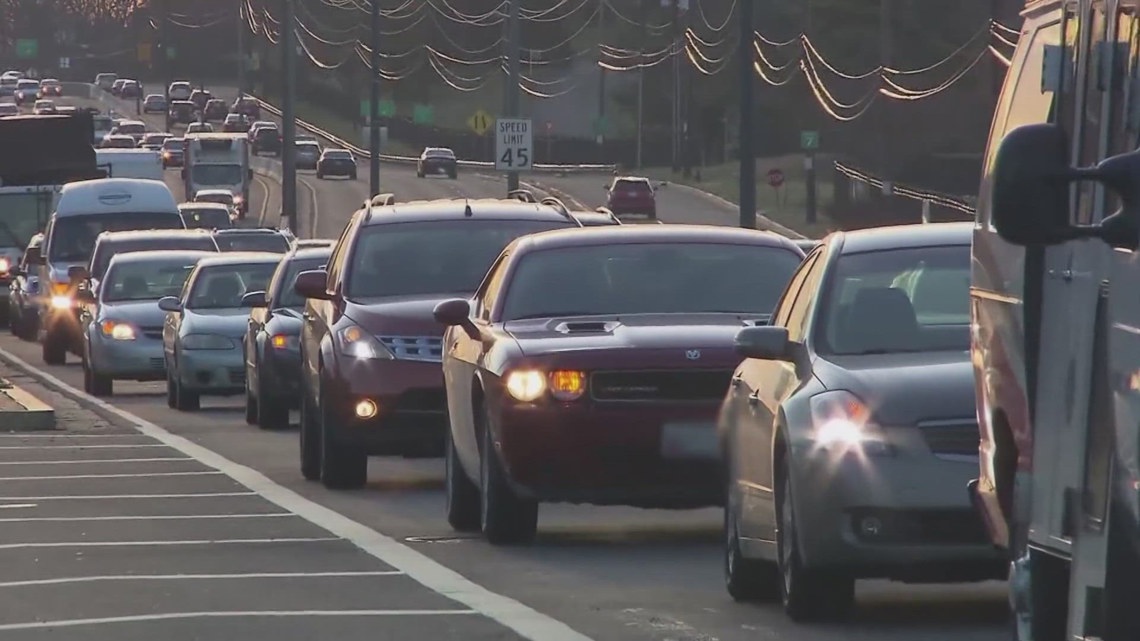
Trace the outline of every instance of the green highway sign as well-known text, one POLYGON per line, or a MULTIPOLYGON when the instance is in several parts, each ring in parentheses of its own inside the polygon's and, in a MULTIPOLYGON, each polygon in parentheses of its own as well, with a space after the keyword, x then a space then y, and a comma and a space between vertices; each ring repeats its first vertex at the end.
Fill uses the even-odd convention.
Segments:
POLYGON ((165 47, 165 50, 167 59, 175 59, 177 54, 175 46, 165 47))
POLYGON ((820 144, 819 132, 815 131, 801 131, 800 137, 801 149, 806 151, 818 149, 820 144))
POLYGON ((16 42, 16 48, 17 58, 24 59, 36 58, 38 55, 38 39, 18 39, 16 42))
POLYGON ((594 133, 597 135, 602 135, 608 133, 609 129, 609 120, 604 116, 600 116, 594 120, 594 133))
POLYGON ((415 104, 413 111, 413 123, 420 125, 431 125, 434 120, 434 114, 432 105, 420 104, 415 104))
MULTIPOLYGON (((396 113, 396 106, 393 100, 381 100, 379 103, 379 115, 382 117, 393 117, 396 113)), ((371 113, 371 101, 368 99, 362 99, 360 105, 360 113, 362 118, 366 119, 370 117, 371 113)))

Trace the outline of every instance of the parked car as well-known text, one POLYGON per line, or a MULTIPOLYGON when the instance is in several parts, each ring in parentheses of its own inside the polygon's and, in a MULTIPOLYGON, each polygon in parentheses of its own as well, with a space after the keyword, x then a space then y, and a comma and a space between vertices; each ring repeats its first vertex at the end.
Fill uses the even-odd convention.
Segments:
POLYGON ((301 369, 299 343, 305 299, 297 294, 293 286, 299 273, 320 268, 327 263, 331 253, 331 247, 312 249, 294 249, 284 256, 265 291, 248 293, 242 303, 251 309, 243 345, 246 367, 246 421, 263 429, 281 429, 289 427, 289 409, 299 409, 299 397, 301 369))
POLYGON ((453 179, 457 178, 458 161, 453 150, 446 148, 429 147, 424 149, 417 162, 417 177, 424 178, 429 175, 444 175, 453 179))
POLYGON ((353 180, 357 180, 357 164, 352 152, 344 149, 325 149, 321 154, 316 166, 317 178, 324 179, 330 176, 340 176, 353 180))
POLYGON ((10 267, 8 271, 9 283, 7 320, 12 334, 24 340, 34 341, 38 333, 38 310, 40 305, 38 299, 42 295, 41 286, 32 269, 37 264, 44 238, 43 233, 37 233, 31 238, 18 264, 10 267))
POLYGON ((158 300, 159 307, 167 313, 163 330, 163 346, 168 406, 179 411, 194 411, 199 409, 201 396, 230 396, 242 394, 245 389, 245 369, 240 342, 245 330, 248 310, 242 307, 242 299, 249 291, 264 291, 281 257, 276 254, 254 253, 232 253, 200 259, 191 273, 181 296, 169 296, 158 300))

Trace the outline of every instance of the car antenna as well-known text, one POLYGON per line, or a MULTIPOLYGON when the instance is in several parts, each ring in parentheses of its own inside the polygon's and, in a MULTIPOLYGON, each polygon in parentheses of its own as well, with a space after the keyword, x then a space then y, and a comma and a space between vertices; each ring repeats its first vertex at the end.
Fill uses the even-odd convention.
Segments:
POLYGON ((469 199, 465 199, 465 208, 464 213, 465 217, 469 217, 473 216, 473 211, 470 204, 469 199))

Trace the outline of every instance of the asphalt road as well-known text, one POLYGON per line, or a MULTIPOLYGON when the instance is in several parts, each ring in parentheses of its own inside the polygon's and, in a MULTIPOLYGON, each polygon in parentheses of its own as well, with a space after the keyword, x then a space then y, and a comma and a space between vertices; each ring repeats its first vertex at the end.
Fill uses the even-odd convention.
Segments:
MULTIPOLYGON (((734 604, 721 583, 720 510, 668 511, 544 504, 535 546, 495 549, 475 538, 455 536, 444 521, 443 465, 437 460, 371 459, 368 487, 358 491, 333 493, 300 478, 296 432, 265 433, 244 425, 239 399, 205 399, 202 411, 182 414, 166 408, 163 384, 119 383, 109 405, 86 398, 79 405, 98 408, 98 417, 72 403, 66 413, 80 431, 86 425, 128 436, 36 440, 0 436, 0 478, 5 479, 0 517, 186 516, 182 521, 31 521, 14 523, 0 540, 1 590, 12 589, 12 600, 0 599, 0 629, 20 640, 51 637, 45 628, 5 628, 32 621, 91 617, 97 621, 62 633, 67 639, 218 638, 279 635, 283 640, 334 637, 349 639, 513 639, 501 621, 540 626, 529 639, 560 641, 555 620, 597 641, 949 641, 995 641, 1006 638, 1004 583, 917 587, 876 581, 859 584, 857 618, 840 626, 798 626, 788 621, 778 607, 734 604), (7 586, 7 582, 101 575, 293 573, 298 576, 122 580, 7 586), (102 618, 188 612, 239 612, 230 616, 106 622, 102 618), (219 494, 229 495, 170 498, 65 499, 74 495, 219 494), (82 440, 105 447, 49 451, 45 446, 82 440), (389 572, 396 567, 406 575, 325 576, 318 573, 389 572), (475 609, 479 614, 424 614, 428 610, 475 609), (447 568, 475 584, 460 590, 447 568), (24 542, 63 542, 59 547, 23 547, 24 542), (124 461, 129 458, 196 458, 200 460, 124 461), (257 543, 192 543, 253 538, 257 543), (78 458, 103 459, 110 463, 75 463, 78 458), (372 609, 372 614, 344 614, 355 609, 372 609), (189 444, 169 450, 182 437, 189 444), (117 449, 119 443, 148 446, 117 449), (107 546, 74 545, 99 541, 107 546), (93 478, 41 478, 76 475, 93 478)), ((499 194, 502 183, 462 173, 459 180, 417 180, 409 167, 386 171, 384 185, 401 199, 499 194)), ((365 182, 318 181, 306 176, 317 202, 316 228, 320 236, 333 236, 366 194, 365 182)), ((0 359, 18 358, 70 387, 82 389, 79 365, 42 366, 38 345, 0 335, 0 359)))

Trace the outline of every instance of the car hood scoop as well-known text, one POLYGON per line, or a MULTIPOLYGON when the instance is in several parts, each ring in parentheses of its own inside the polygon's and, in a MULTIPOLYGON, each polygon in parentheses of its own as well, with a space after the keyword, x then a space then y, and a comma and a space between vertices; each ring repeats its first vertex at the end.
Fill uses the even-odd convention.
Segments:
POLYGON ((574 334, 587 334, 612 333, 621 323, 617 320, 576 320, 574 321, 566 321, 556 322, 552 329, 556 332, 569 335, 574 334))

